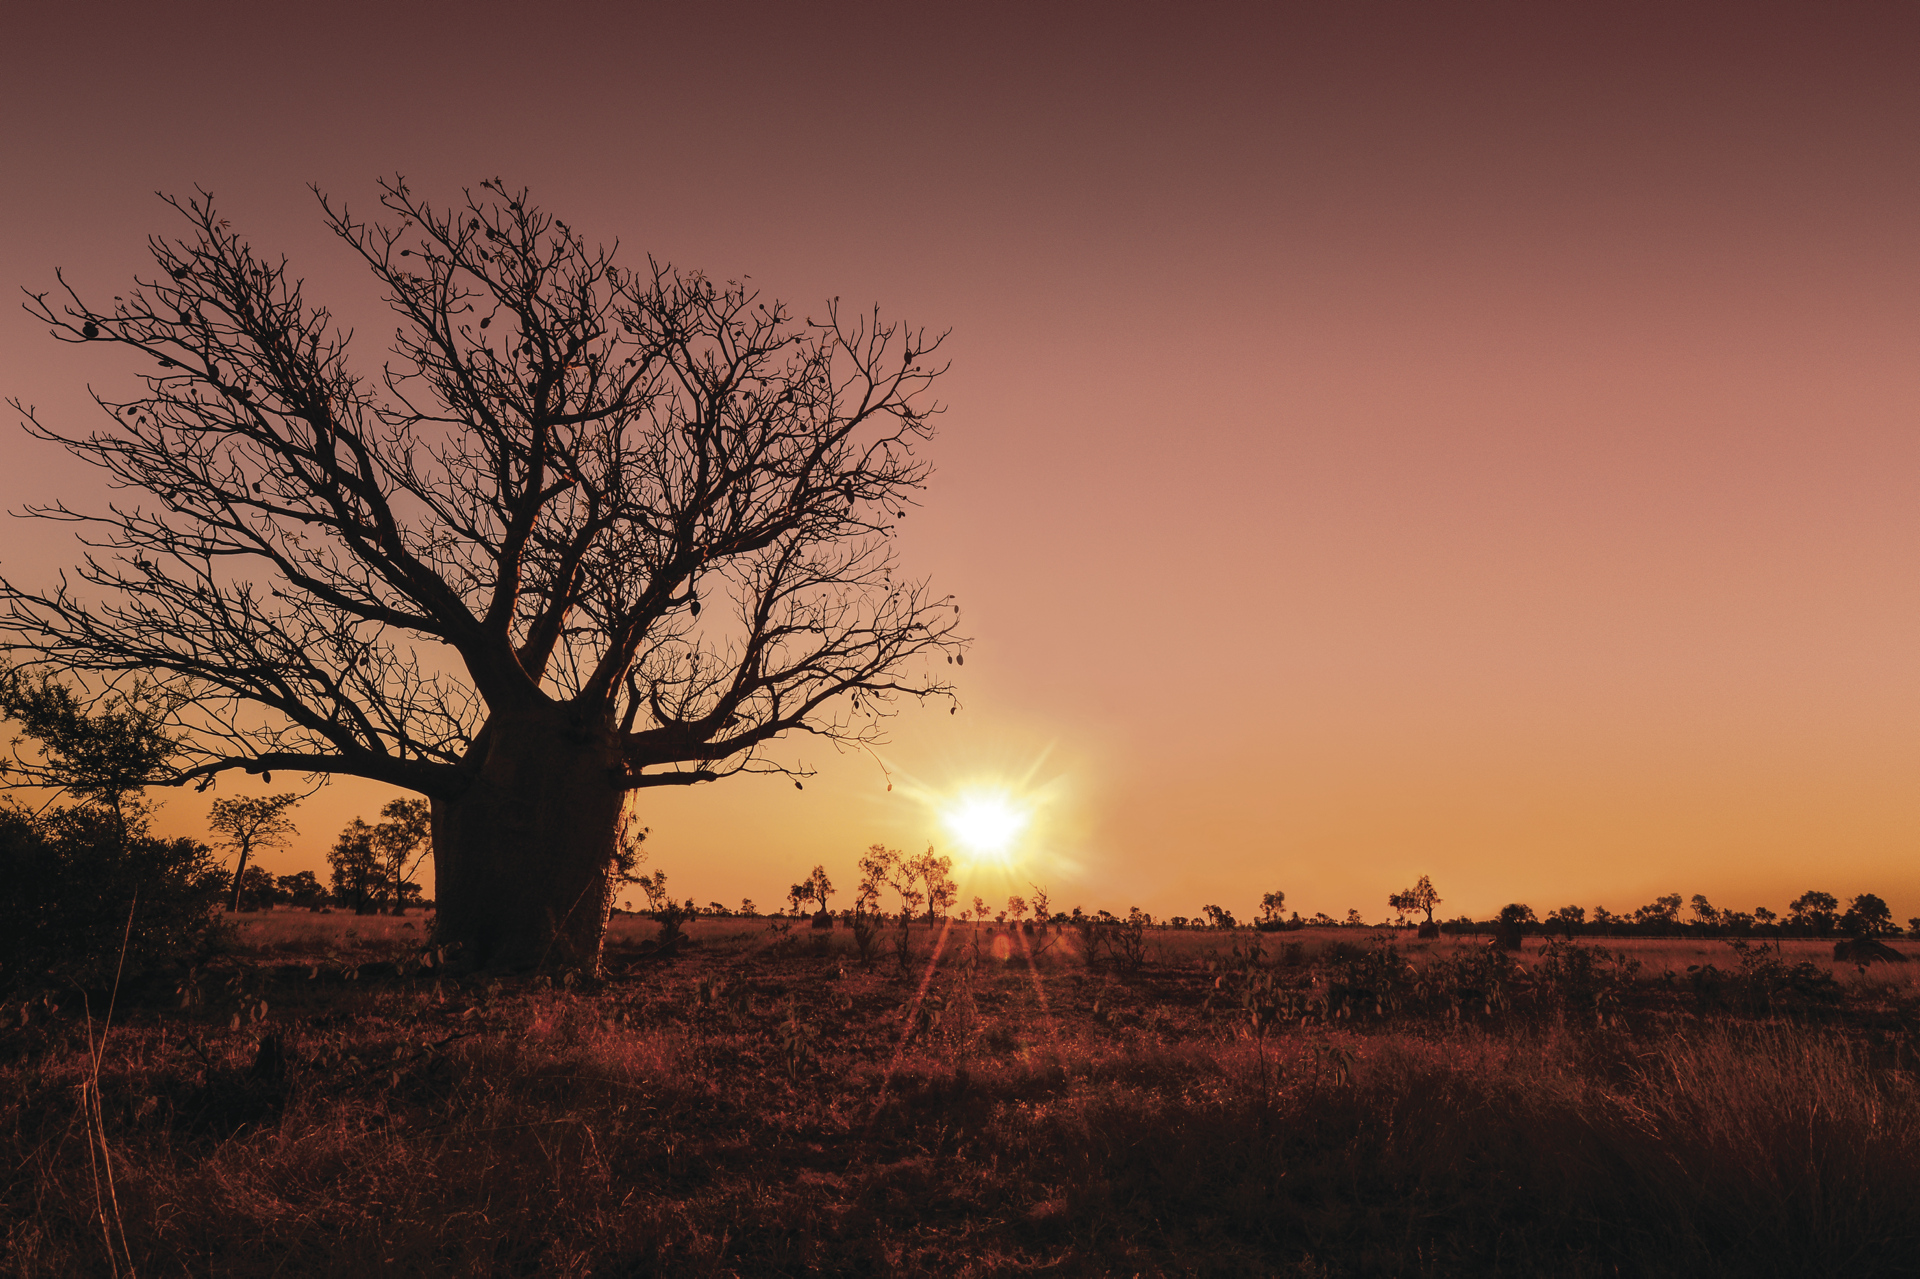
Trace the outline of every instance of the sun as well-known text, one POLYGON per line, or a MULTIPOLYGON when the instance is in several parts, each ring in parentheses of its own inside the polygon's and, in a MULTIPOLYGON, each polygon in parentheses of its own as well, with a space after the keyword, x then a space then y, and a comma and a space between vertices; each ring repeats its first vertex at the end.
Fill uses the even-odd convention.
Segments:
POLYGON ((942 823, 960 847, 974 857, 1007 861, 1031 820, 1031 811, 1004 792, 973 790, 955 796, 941 808, 942 823))

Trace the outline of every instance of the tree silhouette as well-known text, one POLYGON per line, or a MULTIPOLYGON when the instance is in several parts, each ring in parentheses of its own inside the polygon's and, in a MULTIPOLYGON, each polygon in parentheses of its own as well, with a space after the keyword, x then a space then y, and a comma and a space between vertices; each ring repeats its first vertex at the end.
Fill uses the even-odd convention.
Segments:
POLYGON ((279 876, 276 882, 276 891, 280 898, 295 907, 312 909, 324 903, 327 891, 318 881, 314 871, 306 870, 289 875, 279 876))
POLYGON ((1793 924, 1809 930, 1819 936, 1827 936, 1832 930, 1837 918, 1839 902, 1833 894, 1810 889, 1789 904, 1789 920, 1793 924))
POLYGON ((192 732, 171 781, 207 783, 229 769, 363 775, 431 798, 440 936, 483 964, 597 963, 614 885, 611 870, 630 793, 756 771, 805 772, 767 748, 792 732, 846 744, 876 741, 896 698, 951 697, 950 686, 918 663, 960 657, 956 605, 897 575, 889 539, 930 472, 917 451, 931 436, 939 337, 828 306, 804 320, 745 286, 651 263, 633 272, 495 179, 438 208, 395 179, 380 186, 385 225, 320 199, 326 224, 380 284, 399 325, 382 374, 368 381, 349 362, 349 339, 279 260, 258 256, 215 212, 210 195, 168 202, 189 222, 189 238, 148 242, 159 272, 101 309, 59 278, 61 294, 34 294, 29 308, 62 342, 111 344, 151 362, 137 395, 96 401, 107 419, 94 431, 55 427, 18 403, 32 435, 64 446, 136 499, 87 514, 55 502, 29 513, 80 525, 92 550, 71 576, 45 591, 0 579, 0 644, 49 672, 102 676, 153 671, 175 700, 162 727, 192 732))
POLYGON ((372 836, 379 869, 379 895, 384 906, 395 913, 401 913, 408 902, 419 897, 421 888, 410 879, 430 849, 430 808, 425 800, 401 798, 387 802, 381 809, 382 820, 375 825, 372 836))
POLYGON ((808 878, 796 887, 800 892, 800 900, 817 902, 821 912, 828 910, 828 901, 836 890, 822 864, 816 864, 808 878))
POLYGON ((250 856, 256 849, 285 847, 289 836, 297 832, 286 811, 301 801, 296 793, 283 793, 266 797, 218 798, 213 802, 208 821, 209 828, 221 838, 215 844, 237 852, 238 857, 229 912, 240 910, 242 892, 250 856))
POLYGON ((354 910, 356 914, 368 914, 374 911, 381 882, 379 859, 374 842, 374 830, 362 819, 357 817, 348 824, 327 854, 331 875, 331 889, 336 902, 354 910))
POLYGON ((1433 909, 1442 902, 1428 876, 1422 875, 1414 887, 1390 895, 1388 902, 1390 908, 1402 914, 1421 910, 1425 915, 1425 923, 1433 924, 1433 909))
POLYGON ((958 885, 951 875, 952 862, 950 857, 936 854, 930 846, 924 853, 906 857, 901 860, 901 873, 909 883, 917 886, 915 896, 927 904, 927 920, 930 925, 938 914, 951 907, 956 900, 958 885))
POLYGON ((1874 894, 1866 893, 1853 898, 1848 905, 1848 909, 1839 921, 1841 929, 1852 937, 1868 937, 1889 935, 1897 933, 1891 910, 1882 898, 1874 894))
POLYGON ((1274 890, 1263 894, 1260 905, 1263 920, 1270 923, 1278 917, 1284 909, 1286 895, 1284 891, 1274 890))
POLYGON ((89 699, 45 672, 34 674, 12 667, 0 667, 0 714, 20 725, 23 735, 13 739, 11 759, 0 760, 0 776, 8 786, 44 787, 108 809, 122 840, 142 826, 149 811, 138 792, 171 777, 182 742, 164 727, 178 708, 177 699, 136 676, 123 691, 112 687, 89 699), (33 753, 22 754, 20 747, 31 741, 33 753))
POLYGON ((1522 948, 1525 926, 1538 923, 1535 913, 1530 906, 1520 903, 1510 903, 1501 909, 1495 920, 1497 942, 1505 948, 1517 950, 1522 948))
POLYGON ((1552 911, 1547 917, 1547 923, 1561 928, 1570 941, 1578 930, 1584 926, 1586 917, 1586 908, 1576 905, 1569 905, 1552 911))
POLYGON ((1644 926, 1657 929, 1671 928, 1677 924, 1683 898, 1677 893, 1659 896, 1651 903, 1636 909, 1634 913, 1635 922, 1644 926))

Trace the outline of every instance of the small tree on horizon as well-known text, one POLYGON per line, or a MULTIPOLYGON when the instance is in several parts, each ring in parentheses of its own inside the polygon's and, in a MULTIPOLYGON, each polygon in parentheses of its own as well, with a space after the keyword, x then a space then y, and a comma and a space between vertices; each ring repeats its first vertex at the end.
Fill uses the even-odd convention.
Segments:
POLYGON ((1674 893, 1657 897, 1654 902, 1636 909, 1634 913, 1634 921, 1642 926, 1661 927, 1672 927, 1677 925, 1682 902, 1680 894, 1674 893))
POLYGON ((312 909, 324 904, 327 897, 327 890, 319 882, 313 870, 304 870, 299 872, 278 877, 276 886, 279 896, 290 905, 297 908, 312 909))
POLYGON ((665 871, 657 869, 650 873, 636 877, 633 881, 641 890, 647 899, 649 912, 656 914, 671 904, 666 887, 667 877, 665 871))
POLYGON ((362 915, 373 913, 381 880, 379 858, 374 842, 374 828, 357 816, 350 821, 327 854, 331 875, 332 894, 338 903, 362 915))
POLYGON ((1570 940, 1578 929, 1584 925, 1586 913, 1585 908, 1577 905, 1569 905, 1552 911, 1547 918, 1548 925, 1558 925, 1570 940))
POLYGON ((1831 932, 1836 921, 1839 903, 1835 895, 1817 890, 1808 890, 1789 904, 1789 918, 1791 923, 1809 929, 1819 936, 1826 936, 1831 932))
POLYGON ((1390 895, 1388 902, 1389 907, 1403 914, 1418 911, 1424 912, 1426 923, 1432 924, 1434 910, 1442 901, 1428 876, 1422 875, 1413 887, 1390 895))
POLYGON ((1839 921, 1842 930, 1855 937, 1883 936, 1897 933, 1891 910, 1882 898, 1870 893, 1863 893, 1851 900, 1845 913, 1839 921))
POLYGON ((860 881, 856 892, 855 913, 878 912, 882 890, 893 885, 901 860, 900 852, 880 844, 872 844, 859 860, 860 881))
POLYGON ((214 799, 207 824, 219 836, 214 845, 238 853, 229 914, 239 910, 249 858, 256 849, 285 848, 296 829, 287 811, 298 805, 301 797, 294 792, 261 797, 225 797, 214 799))
MULTIPOLYGON (((1208 904, 1201 907, 1201 914, 1208 920, 1208 926, 1218 929, 1231 929, 1236 926, 1236 922, 1232 914, 1221 906, 1208 904)), ((1328 924, 1335 922, 1329 919, 1328 924)))
POLYGON ((1273 890, 1263 894, 1260 904, 1263 922, 1271 923, 1284 911, 1286 896, 1285 891, 1273 890))
POLYGON ((407 904, 421 895, 421 887, 410 878, 431 851, 430 806, 426 800, 415 798, 397 798, 381 808, 381 820, 374 828, 374 845, 378 855, 381 881, 380 893, 385 908, 395 913, 401 913, 407 904))
POLYGON ((902 872, 910 883, 917 885, 917 895, 927 906, 927 922, 931 925, 938 914, 950 908, 957 898, 958 885, 951 875, 952 863, 951 856, 937 855, 930 845, 925 852, 903 859, 902 872))
POLYGON ((822 864, 816 864, 805 884, 810 900, 816 902, 822 912, 829 910, 829 899, 836 891, 822 864))

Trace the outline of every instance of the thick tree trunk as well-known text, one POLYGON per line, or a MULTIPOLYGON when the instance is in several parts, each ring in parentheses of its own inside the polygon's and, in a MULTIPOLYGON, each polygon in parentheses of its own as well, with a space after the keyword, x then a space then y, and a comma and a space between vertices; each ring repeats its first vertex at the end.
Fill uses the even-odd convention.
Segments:
POLYGON ((555 965, 597 970, 612 896, 610 876, 626 794, 618 785, 619 757, 609 728, 578 725, 567 706, 546 706, 526 715, 494 716, 474 747, 484 754, 471 785, 460 794, 432 799, 432 838, 436 863, 437 941, 460 944, 459 962, 497 970, 555 965))

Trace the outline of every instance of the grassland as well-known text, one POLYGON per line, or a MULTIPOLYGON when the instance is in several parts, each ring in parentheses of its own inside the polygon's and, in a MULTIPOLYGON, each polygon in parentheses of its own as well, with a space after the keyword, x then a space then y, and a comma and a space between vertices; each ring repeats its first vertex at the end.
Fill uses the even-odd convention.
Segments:
POLYGON ((668 960, 640 953, 657 924, 616 919, 605 980, 455 978, 420 962, 424 920, 280 913, 243 919, 230 950, 194 970, 130 982, 102 1045, 102 993, 11 1006, 0 1051, 0 1135, 11 1170, 0 1205, 5 1268, 19 1275, 717 1274, 1910 1275, 1920 1263, 1919 963, 1856 969, 1813 941, 1738 954, 1723 943, 1629 941, 1547 949, 1535 938, 1514 965, 1473 941, 1150 930, 1134 957, 1063 931, 915 927, 903 958, 890 929, 863 964, 849 935, 751 920, 696 921, 693 947, 668 960))

